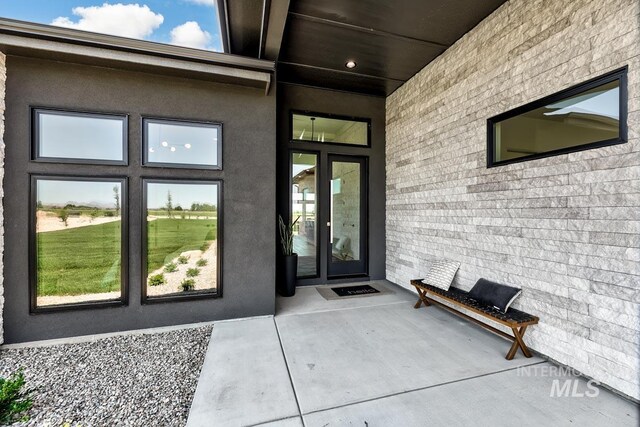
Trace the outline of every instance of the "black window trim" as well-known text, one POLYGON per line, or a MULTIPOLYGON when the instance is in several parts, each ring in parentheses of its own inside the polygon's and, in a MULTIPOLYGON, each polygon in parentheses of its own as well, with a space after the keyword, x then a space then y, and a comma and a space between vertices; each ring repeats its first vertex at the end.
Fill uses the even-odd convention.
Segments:
POLYGON ((627 109, 628 105, 627 86, 627 77, 628 65, 623 67, 539 99, 487 119, 487 168, 495 167, 576 152, 597 148, 625 143, 627 142, 627 109), (601 85, 612 82, 619 79, 619 137, 617 138, 594 142, 545 152, 502 161, 494 161, 494 124, 541 107, 548 104, 560 101, 601 85))
POLYGON ((362 117, 348 116, 325 113, 321 113, 305 110, 298 110, 292 109, 289 113, 289 141, 293 143, 304 143, 326 145, 355 147, 362 148, 371 148, 371 119, 362 117), (302 115, 312 117, 316 117, 349 121, 365 123, 367 124, 367 141, 366 145, 340 142, 325 142, 302 139, 294 139, 293 134, 293 115, 302 115))
POLYGON ((185 119, 153 116, 141 115, 141 126, 142 140, 141 149, 142 153, 141 163, 143 167, 150 167, 184 169, 215 170, 223 170, 223 123, 215 121, 185 119), (216 150, 217 152, 217 165, 209 165, 181 163, 152 162, 148 160, 148 138, 147 123, 170 124, 174 123, 186 125, 196 125, 218 129, 218 137, 216 150))
POLYGON ((128 166, 128 130, 129 114, 124 113, 66 109, 53 107, 35 106, 31 106, 31 161, 42 163, 59 163, 78 164, 101 165, 109 165, 128 166), (62 157, 45 157, 40 155, 39 139, 40 137, 40 127, 38 118, 41 113, 45 113, 62 116, 75 117, 83 117, 113 119, 119 119, 122 123, 122 150, 123 156, 122 160, 89 159, 62 157))
POLYGON ((223 221, 223 189, 224 183, 222 179, 201 179, 146 177, 141 177, 142 190, 141 213, 141 267, 140 272, 141 276, 140 280, 141 288, 141 304, 146 305, 151 304, 216 298, 222 298, 223 282, 223 273, 222 269, 223 261, 223 221), (208 290, 200 291, 193 291, 183 294, 177 293, 164 296, 147 296, 148 277, 147 262, 147 252, 148 248, 147 233, 147 196, 149 183, 176 184, 195 184, 208 185, 215 184, 217 187, 217 211, 216 268, 216 286, 215 291, 208 290))
POLYGON ((119 306, 127 306, 129 299, 129 250, 129 240, 128 177, 124 176, 84 175, 69 175, 32 173, 28 175, 30 180, 29 209, 29 255, 28 259, 30 313, 34 314, 83 309, 92 309, 119 306), (121 214, 121 295, 118 299, 73 303, 45 306, 37 306, 37 245, 36 221, 37 203, 37 184, 39 180, 64 181, 100 182, 121 182, 121 192, 120 196, 121 204, 120 208, 121 214))

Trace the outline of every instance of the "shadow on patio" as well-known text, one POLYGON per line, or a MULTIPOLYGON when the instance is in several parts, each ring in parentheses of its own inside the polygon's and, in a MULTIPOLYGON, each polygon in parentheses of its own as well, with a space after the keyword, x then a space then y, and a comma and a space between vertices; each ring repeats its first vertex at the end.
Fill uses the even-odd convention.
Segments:
POLYGON ((638 406, 604 389, 596 389, 584 379, 562 371, 539 357, 526 358, 519 352, 511 362, 504 359, 509 342, 437 307, 413 309, 416 296, 388 282, 376 282, 394 292, 381 295, 326 301, 314 287, 299 288, 295 297, 278 299, 277 316, 216 323, 189 417, 188 426, 230 425, 235 426, 260 425, 294 426, 383 425, 569 425, 638 425, 638 406), (570 389, 561 390, 568 380, 570 389))

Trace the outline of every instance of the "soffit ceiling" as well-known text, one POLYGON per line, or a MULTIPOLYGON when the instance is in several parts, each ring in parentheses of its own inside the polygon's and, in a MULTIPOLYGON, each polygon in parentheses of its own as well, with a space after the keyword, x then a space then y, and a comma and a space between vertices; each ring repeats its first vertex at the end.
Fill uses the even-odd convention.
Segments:
POLYGON ((235 1, 217 0, 227 10, 229 53, 277 60, 277 81, 383 96, 390 94, 506 1, 504 0, 253 0, 235 1), (278 40, 282 37, 279 51, 271 58, 264 46, 269 44, 270 38, 278 40), (344 66, 349 59, 357 62, 357 68, 349 70, 344 66), (270 37, 274 31, 278 37, 270 37))
POLYGON ((500 0, 291 0, 277 68, 279 81, 385 96, 390 94, 506 1, 500 0), (344 64, 351 59, 357 62, 357 67, 351 71, 344 64))

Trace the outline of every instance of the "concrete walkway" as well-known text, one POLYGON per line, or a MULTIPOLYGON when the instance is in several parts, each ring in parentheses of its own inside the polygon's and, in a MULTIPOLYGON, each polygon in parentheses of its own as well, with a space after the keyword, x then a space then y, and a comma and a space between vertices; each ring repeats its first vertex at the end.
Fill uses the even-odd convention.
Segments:
POLYGON ((395 292, 390 294, 326 301, 314 287, 299 288, 294 298, 278 298, 276 316, 216 323, 189 416, 188 426, 382 426, 506 426, 519 425, 638 426, 638 406, 584 380, 556 370, 554 366, 537 357, 526 359, 520 352, 512 362, 503 359, 511 343, 437 307, 413 309, 414 295, 387 282, 381 282, 395 292), (555 387, 557 391, 569 380, 573 396, 550 396, 555 387))

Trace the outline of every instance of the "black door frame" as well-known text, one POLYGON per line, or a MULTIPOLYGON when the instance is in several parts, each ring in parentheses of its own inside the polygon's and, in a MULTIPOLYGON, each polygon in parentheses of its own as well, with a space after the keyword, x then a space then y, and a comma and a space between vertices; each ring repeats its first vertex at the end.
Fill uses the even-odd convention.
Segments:
POLYGON ((368 185, 369 178, 368 173, 368 157, 366 156, 328 153, 323 170, 324 179, 321 184, 324 190, 321 195, 323 207, 320 226, 326 234, 326 264, 327 279, 347 277, 362 277, 368 275, 368 185), (360 165, 360 212, 359 260, 351 261, 333 262, 332 249, 331 230, 334 226, 331 214, 331 207, 333 167, 334 162, 356 163, 360 165))

